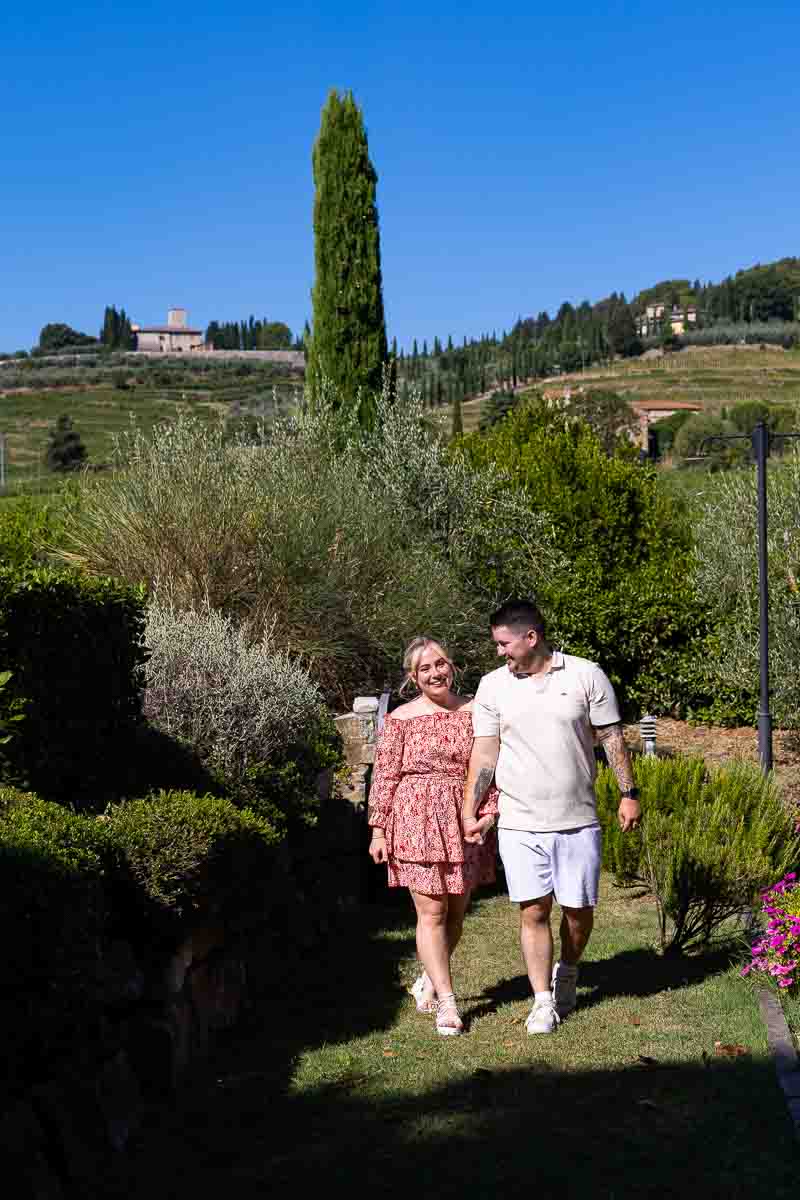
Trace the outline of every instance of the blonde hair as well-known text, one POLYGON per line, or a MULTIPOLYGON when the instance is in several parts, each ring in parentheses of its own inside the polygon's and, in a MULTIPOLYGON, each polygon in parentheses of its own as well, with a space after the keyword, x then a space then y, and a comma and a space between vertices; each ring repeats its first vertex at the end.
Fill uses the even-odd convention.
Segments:
POLYGON ((411 639, 404 651, 402 664, 405 672, 405 678, 399 690, 401 694, 410 682, 416 682, 414 678, 415 662, 420 652, 430 645, 436 645, 441 649, 445 658, 452 670, 455 678, 456 668, 448 648, 440 639, 428 634, 420 634, 411 639))

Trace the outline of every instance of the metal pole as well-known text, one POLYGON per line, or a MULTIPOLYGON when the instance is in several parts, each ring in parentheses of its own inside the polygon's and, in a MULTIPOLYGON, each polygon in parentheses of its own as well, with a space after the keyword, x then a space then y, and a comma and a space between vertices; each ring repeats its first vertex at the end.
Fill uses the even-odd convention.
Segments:
POLYGON ((758 532, 759 617, 760 708, 758 714, 758 749, 762 770, 766 773, 772 770, 773 763, 772 744, 772 718, 769 706, 769 642, 768 609, 767 544, 767 503, 766 470, 769 447, 769 433, 766 422, 757 422, 752 435, 752 445, 757 468, 758 532))

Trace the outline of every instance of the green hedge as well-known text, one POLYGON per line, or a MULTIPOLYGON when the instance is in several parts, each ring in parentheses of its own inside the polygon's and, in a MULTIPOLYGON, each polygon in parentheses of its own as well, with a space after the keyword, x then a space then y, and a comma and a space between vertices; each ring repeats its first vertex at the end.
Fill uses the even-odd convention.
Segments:
POLYGON ((16 726, 14 738, 0 749, 0 778, 35 790, 50 799, 65 801, 79 808, 103 804, 114 772, 117 744, 140 717, 141 669, 146 654, 141 640, 144 621, 144 590, 107 579, 92 579, 65 570, 0 568, 0 663, 13 674, 0 695, 0 722, 15 702, 23 704, 25 719, 16 726))
POLYGON ((3 987, 0 991, 0 1009, 6 1045, 6 1083, 13 1087, 19 1076, 34 1075, 87 1036, 98 1020, 98 977, 102 933, 106 918, 105 880, 107 865, 105 837, 98 823, 70 812, 61 806, 5 788, 0 793, 0 924, 3 930, 3 987))
POLYGON ((103 1007, 103 949, 105 936, 126 939, 146 955, 177 943, 193 923, 213 917, 234 931, 268 921, 283 892, 280 841, 267 822, 221 798, 174 791, 116 806, 103 816, 78 815, 58 804, 9 788, 0 789, 0 919, 4 933, 4 971, 0 1005, 7 1042, 5 1065, 0 1071, 0 1088, 12 1089, 51 1070, 56 1060, 99 1036, 103 1007))

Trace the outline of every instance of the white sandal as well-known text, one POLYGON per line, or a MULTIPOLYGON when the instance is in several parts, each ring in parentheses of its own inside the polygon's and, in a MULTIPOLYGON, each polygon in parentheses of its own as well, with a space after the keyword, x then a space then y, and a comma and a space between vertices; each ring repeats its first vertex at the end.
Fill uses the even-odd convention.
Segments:
POLYGON ((429 1000, 424 1000, 423 996, 427 988, 431 987, 431 981, 424 970, 409 990, 409 994, 414 998, 418 1013, 431 1014, 436 1011, 435 994, 429 1000))
POLYGON ((458 1010, 454 993, 441 997, 436 1003, 436 1032, 442 1036, 457 1036, 463 1034, 464 1028, 458 1010))

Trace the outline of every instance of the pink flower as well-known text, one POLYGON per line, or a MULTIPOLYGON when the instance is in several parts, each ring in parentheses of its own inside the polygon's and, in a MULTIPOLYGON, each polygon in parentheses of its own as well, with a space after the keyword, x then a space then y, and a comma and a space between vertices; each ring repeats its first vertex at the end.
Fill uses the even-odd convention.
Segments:
POLYGON ((787 988, 793 986, 793 980, 787 977, 783 977, 778 982, 778 987, 783 988, 787 988))

